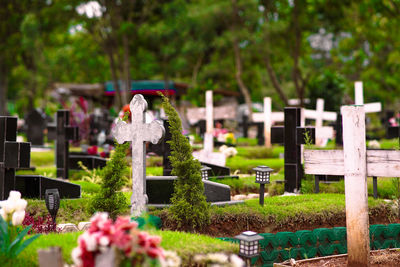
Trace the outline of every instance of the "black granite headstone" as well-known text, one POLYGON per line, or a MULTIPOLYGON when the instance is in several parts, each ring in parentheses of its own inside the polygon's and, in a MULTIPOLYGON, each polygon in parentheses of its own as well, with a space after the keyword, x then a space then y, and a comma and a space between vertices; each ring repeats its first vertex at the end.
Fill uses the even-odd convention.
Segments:
POLYGON ((69 168, 75 170, 79 170, 83 169, 79 166, 78 162, 81 161, 84 166, 91 170, 91 169, 102 168, 106 166, 107 160, 104 158, 96 156, 90 155, 72 154, 72 152, 69 156, 69 168))
POLYGON ((171 175, 172 167, 169 157, 171 154, 171 149, 170 145, 167 141, 171 140, 172 138, 172 136, 169 127, 170 126, 168 120, 163 120, 163 125, 165 130, 165 134, 163 138, 164 140, 161 142, 163 159, 163 176, 169 176, 171 175))
POLYGON ((47 118, 46 114, 39 109, 34 109, 29 112, 25 118, 25 122, 27 126, 26 131, 28 141, 31 142, 31 145, 36 146, 43 146, 44 144, 44 131, 46 128, 46 118, 47 118))
MULTIPOLYGON (((74 127, 69 125, 69 116, 70 112, 67 110, 58 110, 57 113, 55 130, 56 134, 55 138, 56 140, 56 147, 55 151, 57 171, 57 177, 61 177, 68 180, 69 160, 69 141, 75 140, 79 140, 79 127, 74 127)), ((52 131, 54 132, 54 125, 49 127, 49 132, 52 131)), ((49 138, 55 137, 49 135, 49 138)))
POLYGON ((17 132, 17 117, 12 117, 0 116, 0 199, 6 199, 8 196, 10 191, 15 188, 15 168, 28 168, 30 164, 30 143, 20 142, 16 142, 17 132))
MULTIPOLYGON (((178 178, 175 176, 160 176, 156 177, 146 177, 146 192, 148 196, 148 204, 170 204, 170 198, 172 197, 174 190, 174 181, 178 178)), ((204 186, 204 193, 206 197, 207 202, 226 202, 231 200, 230 193, 230 187, 226 185, 206 180, 203 180, 204 186)))
POLYGON ((342 120, 342 116, 339 111, 339 113, 337 113, 337 118, 335 130, 336 130, 336 136, 335 138, 336 142, 336 146, 343 146, 343 135, 342 120))
POLYGON ((296 107, 288 107, 284 109, 284 127, 271 127, 271 143, 277 143, 284 144, 284 152, 285 184, 285 191, 289 192, 293 192, 300 189, 303 176, 303 167, 301 163, 301 145, 306 143, 306 135, 308 135, 310 143, 315 143, 315 128, 311 127, 300 127, 301 119, 301 109, 296 107))

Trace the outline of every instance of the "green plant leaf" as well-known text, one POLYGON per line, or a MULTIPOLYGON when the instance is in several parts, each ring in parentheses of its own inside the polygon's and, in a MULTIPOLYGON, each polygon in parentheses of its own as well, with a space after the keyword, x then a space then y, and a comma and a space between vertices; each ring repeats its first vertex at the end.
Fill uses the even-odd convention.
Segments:
POLYGON ((16 256, 20 253, 30 244, 40 236, 41 235, 37 234, 28 239, 15 251, 14 256, 16 256))
POLYGON ((7 254, 12 255, 13 255, 15 250, 18 249, 20 243, 28 232, 30 230, 31 226, 30 224, 28 227, 27 227, 18 234, 18 235, 9 246, 7 250, 7 254))

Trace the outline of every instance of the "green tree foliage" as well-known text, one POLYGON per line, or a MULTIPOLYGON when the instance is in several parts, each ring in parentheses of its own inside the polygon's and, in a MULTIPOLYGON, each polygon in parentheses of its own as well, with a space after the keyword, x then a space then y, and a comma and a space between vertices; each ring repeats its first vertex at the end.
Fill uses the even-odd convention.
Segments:
POLYGON ((330 101, 325 102, 324 110, 333 111, 339 112, 342 104, 342 100, 345 89, 345 83, 344 79, 341 75, 330 70, 326 69, 324 72, 319 75, 312 78, 308 85, 308 96, 310 100, 310 104, 311 108, 315 108, 317 98, 322 98, 330 101))
POLYGON ((128 207, 127 201, 124 195, 121 191, 124 184, 124 176, 128 171, 126 159, 126 151, 129 147, 129 143, 121 144, 116 144, 115 152, 112 155, 111 159, 107 163, 107 165, 103 168, 101 178, 101 188, 99 192, 91 199, 90 208, 91 212, 101 211, 108 212, 111 218, 116 218, 120 214, 126 211, 128 207))
POLYGON ((204 193, 204 185, 201 176, 201 166, 198 160, 195 160, 192 155, 192 149, 186 137, 182 135, 182 130, 181 121, 176 111, 169 102, 168 98, 163 97, 163 107, 168 117, 172 138, 169 142, 171 149, 171 154, 170 158, 173 169, 172 174, 178 177, 174 185, 174 193, 171 199, 172 205, 169 210, 172 218, 178 222, 178 227, 182 229, 192 231, 209 224, 209 205, 206 201, 204 193))

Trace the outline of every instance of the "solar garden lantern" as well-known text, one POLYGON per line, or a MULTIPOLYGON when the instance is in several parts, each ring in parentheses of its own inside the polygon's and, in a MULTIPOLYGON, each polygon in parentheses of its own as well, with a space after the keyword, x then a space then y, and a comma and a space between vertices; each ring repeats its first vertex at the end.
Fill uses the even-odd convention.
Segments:
POLYGON ((240 241, 239 246, 239 256, 245 259, 246 263, 246 266, 250 266, 250 264, 251 258, 255 257, 259 255, 259 241, 263 239, 263 237, 252 231, 246 231, 234 237, 240 241))
POLYGON ((208 180, 209 176, 209 172, 211 169, 210 167, 206 166, 202 166, 201 170, 201 174, 202 180, 208 180))
POLYGON ((274 170, 266 166, 259 166, 255 168, 252 169, 256 172, 256 178, 255 182, 260 184, 260 189, 259 194, 260 194, 259 198, 259 202, 262 207, 264 204, 264 200, 265 184, 269 184, 270 182, 270 173, 274 170))
POLYGON ((56 217, 60 204, 60 197, 58 189, 46 189, 45 194, 45 200, 46 206, 52 218, 54 225, 56 222, 56 217))

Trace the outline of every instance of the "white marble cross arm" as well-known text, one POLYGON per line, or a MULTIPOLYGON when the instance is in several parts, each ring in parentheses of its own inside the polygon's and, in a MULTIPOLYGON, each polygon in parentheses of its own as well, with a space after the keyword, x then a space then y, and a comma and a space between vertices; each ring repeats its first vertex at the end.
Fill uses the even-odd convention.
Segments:
POLYGON ((159 143, 165 133, 165 130, 163 126, 160 121, 155 120, 149 124, 145 124, 145 126, 143 129, 143 141, 147 141, 152 143, 155 144, 159 143))
POLYGON ((114 136, 118 143, 121 144, 127 141, 132 141, 133 135, 132 137, 131 125, 130 125, 123 121, 118 121, 115 127, 112 131, 112 136, 114 136))

